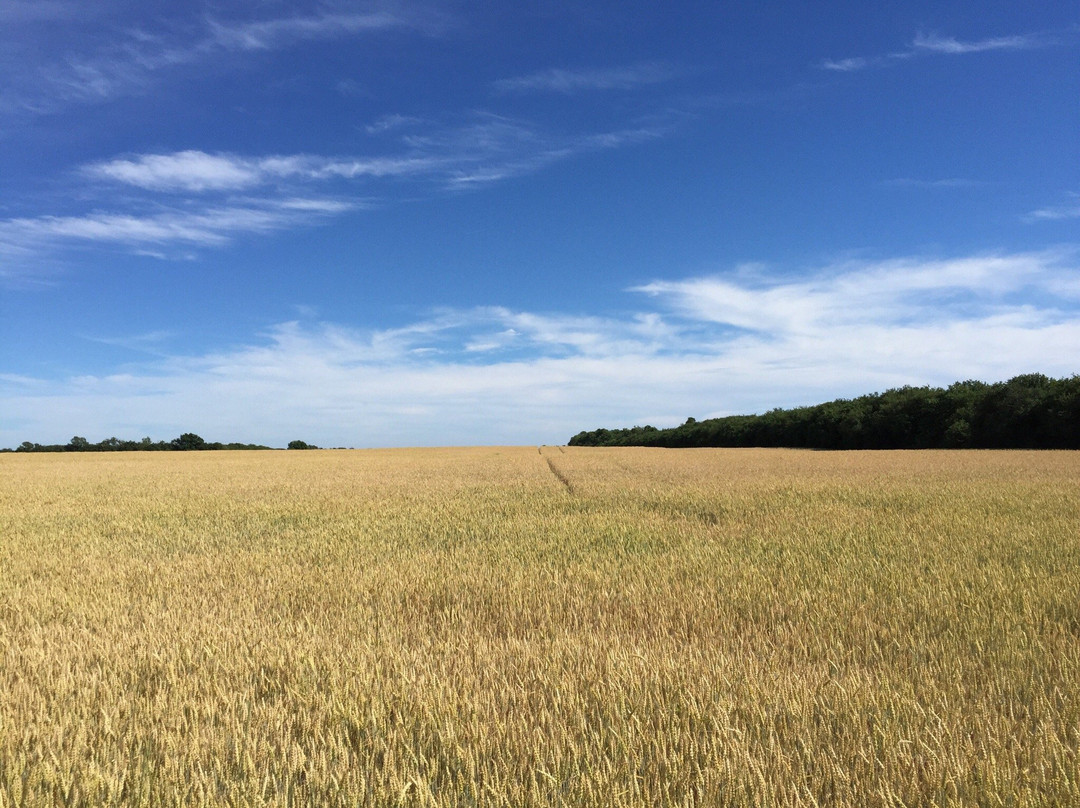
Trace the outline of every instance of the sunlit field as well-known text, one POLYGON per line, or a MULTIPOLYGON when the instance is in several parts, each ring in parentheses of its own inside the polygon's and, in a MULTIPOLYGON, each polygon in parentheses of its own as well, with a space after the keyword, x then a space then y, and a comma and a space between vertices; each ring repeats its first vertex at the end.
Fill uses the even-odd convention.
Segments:
POLYGON ((1064 452, 819 452, 772 450, 685 450, 534 447, 418 450, 0 455, 0 806, 77 805, 621 806, 716 805, 1080 805, 1080 454, 1064 452))

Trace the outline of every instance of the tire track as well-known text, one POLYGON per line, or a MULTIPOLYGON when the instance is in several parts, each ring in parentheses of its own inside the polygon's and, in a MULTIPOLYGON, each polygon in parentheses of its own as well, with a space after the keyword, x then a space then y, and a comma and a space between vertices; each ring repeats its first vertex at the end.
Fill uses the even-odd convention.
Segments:
POLYGON ((546 462, 551 472, 566 489, 570 494, 574 493, 574 486, 567 476, 559 469, 549 456, 543 454, 542 450, 538 447, 539 452, 546 462))

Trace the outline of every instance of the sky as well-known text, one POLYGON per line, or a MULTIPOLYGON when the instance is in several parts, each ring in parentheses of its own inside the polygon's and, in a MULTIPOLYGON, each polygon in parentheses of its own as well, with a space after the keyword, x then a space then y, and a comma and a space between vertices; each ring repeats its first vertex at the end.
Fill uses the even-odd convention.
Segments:
POLYGON ((167 440, 189 431, 211 441, 358 447, 564 443, 580 430, 682 421, 816 403, 903 386, 1003 380, 1025 372, 1064 378, 1080 371, 1080 10, 1064 2, 673 2, 228 0, 145 3, 134 0, 0 0, 0 447, 109 438, 167 440))

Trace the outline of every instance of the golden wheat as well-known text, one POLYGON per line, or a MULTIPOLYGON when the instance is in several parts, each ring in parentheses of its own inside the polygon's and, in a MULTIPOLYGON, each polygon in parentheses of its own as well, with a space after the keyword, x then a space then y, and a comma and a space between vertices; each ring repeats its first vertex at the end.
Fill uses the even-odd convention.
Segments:
POLYGON ((1078 805, 1080 796, 1080 455, 1062 452, 823 453, 773 450, 666 450, 545 447, 334 452, 0 455, 0 806, 201 805, 655 806, 660 805, 1078 805))

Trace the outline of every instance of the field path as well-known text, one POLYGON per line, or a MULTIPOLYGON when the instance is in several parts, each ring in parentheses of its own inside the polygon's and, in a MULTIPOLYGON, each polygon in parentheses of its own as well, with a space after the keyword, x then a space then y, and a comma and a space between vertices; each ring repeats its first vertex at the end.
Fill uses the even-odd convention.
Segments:
MULTIPOLYGON (((570 493, 574 493, 574 485, 562 470, 555 463, 550 454, 545 454, 544 449, 546 448, 550 451, 552 447, 538 447, 538 452, 545 461, 551 472, 556 478, 566 489, 570 493)), ((561 447, 555 447, 562 453, 561 447)))

